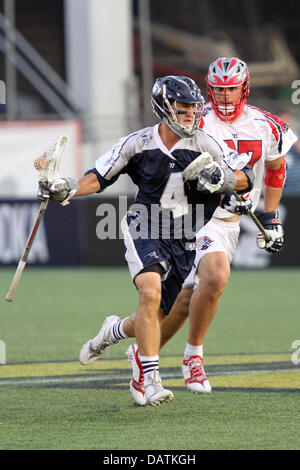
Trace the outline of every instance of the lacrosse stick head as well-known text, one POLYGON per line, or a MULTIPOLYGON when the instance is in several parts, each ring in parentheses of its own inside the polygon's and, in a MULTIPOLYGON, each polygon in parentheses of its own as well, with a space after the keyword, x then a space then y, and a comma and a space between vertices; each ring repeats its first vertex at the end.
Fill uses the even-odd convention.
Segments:
POLYGON ((59 177, 59 173, 61 158, 66 146, 67 142, 67 136, 62 136, 55 142, 50 142, 47 148, 42 156, 37 158, 34 162, 34 166, 38 171, 40 175, 40 179, 49 183, 49 184, 53 184, 59 177))
POLYGON ((47 158, 44 154, 43 156, 38 158, 34 161, 34 165, 35 169, 39 172, 40 176, 40 179, 44 180, 45 179, 45 175, 48 164, 47 158))

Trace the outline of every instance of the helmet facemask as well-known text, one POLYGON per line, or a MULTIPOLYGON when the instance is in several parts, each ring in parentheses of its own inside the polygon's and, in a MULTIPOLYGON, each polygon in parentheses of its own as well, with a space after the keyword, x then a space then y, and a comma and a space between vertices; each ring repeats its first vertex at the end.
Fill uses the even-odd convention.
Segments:
POLYGON ((237 89, 240 87, 224 87, 223 91, 219 91, 219 87, 214 87, 208 84, 207 87, 207 94, 209 99, 212 104, 214 110, 220 119, 224 121, 232 121, 236 119, 240 116, 246 103, 247 98, 249 93, 249 85, 247 80, 243 85, 241 89, 237 89))
POLYGON ((193 112, 194 114, 194 121, 192 125, 185 125, 179 121, 179 116, 187 113, 188 111, 183 110, 177 108, 178 101, 173 101, 172 103, 165 97, 164 104, 165 102, 166 115, 163 120, 170 129, 175 132, 178 136, 183 137, 190 137, 194 135, 199 126, 200 121, 204 106, 202 103, 195 103, 195 108, 193 112))

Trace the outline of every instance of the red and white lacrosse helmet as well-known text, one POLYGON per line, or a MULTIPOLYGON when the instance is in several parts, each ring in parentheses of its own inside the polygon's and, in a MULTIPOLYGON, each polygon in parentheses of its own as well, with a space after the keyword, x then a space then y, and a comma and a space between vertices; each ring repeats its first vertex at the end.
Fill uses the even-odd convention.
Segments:
POLYGON ((214 110, 220 119, 224 121, 233 121, 240 115, 246 103, 250 89, 249 75, 247 65, 242 61, 236 57, 228 58, 222 57, 213 62, 209 67, 206 78, 207 86, 207 95, 212 104, 214 110), (239 87, 236 92, 235 91, 235 87, 239 87))

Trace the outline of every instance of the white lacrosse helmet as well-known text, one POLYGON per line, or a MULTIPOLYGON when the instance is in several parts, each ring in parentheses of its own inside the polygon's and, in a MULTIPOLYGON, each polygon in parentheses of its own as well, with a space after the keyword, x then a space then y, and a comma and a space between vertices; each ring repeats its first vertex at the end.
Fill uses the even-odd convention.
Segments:
POLYGON ((250 88, 249 72, 246 63, 235 57, 229 58, 222 57, 213 62, 209 67, 206 78, 207 88, 207 95, 212 104, 214 110, 220 119, 224 121, 234 121, 241 113, 245 105, 249 94, 250 88), (234 100, 228 96, 226 89, 240 86, 242 85, 241 91, 234 98, 234 100), (217 87, 225 89, 225 93, 218 93, 217 87))

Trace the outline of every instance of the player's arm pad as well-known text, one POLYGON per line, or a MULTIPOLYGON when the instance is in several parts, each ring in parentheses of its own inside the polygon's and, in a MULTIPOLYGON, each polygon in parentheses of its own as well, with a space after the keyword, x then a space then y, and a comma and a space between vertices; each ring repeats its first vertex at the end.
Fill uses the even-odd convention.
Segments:
POLYGON ((279 169, 273 170, 267 167, 266 166, 265 181, 265 185, 269 187, 278 188, 283 188, 286 177, 286 161, 284 161, 281 165, 279 169))
POLYGON ((238 194, 242 194, 250 192, 253 188, 255 180, 255 176, 253 170, 251 166, 247 164, 247 165, 238 171, 242 171, 246 175, 248 182, 248 186, 246 189, 237 191, 238 194))

